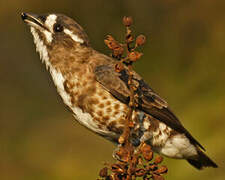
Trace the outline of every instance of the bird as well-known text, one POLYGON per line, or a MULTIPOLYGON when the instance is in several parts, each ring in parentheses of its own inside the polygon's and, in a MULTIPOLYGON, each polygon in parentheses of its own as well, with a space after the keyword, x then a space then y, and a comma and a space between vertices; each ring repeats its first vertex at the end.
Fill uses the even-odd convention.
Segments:
MULTIPOLYGON (((88 37, 83 28, 73 19, 63 14, 51 13, 42 14, 22 13, 21 16, 23 21, 29 26, 36 48, 41 60, 45 65, 50 74, 58 92, 64 103, 71 111, 75 119, 81 124, 97 134, 117 144, 118 144, 118 139, 122 133, 125 125, 125 120, 129 107, 129 100, 130 90, 128 84, 129 74, 127 66, 119 72, 115 71, 115 66, 118 61, 112 57, 103 54, 95 50, 91 45, 88 37)), ((182 124, 169 107, 167 102, 158 95, 144 80, 139 74, 132 70, 132 82, 134 82, 136 88, 135 93, 138 93, 137 106, 132 115, 132 120, 134 124, 131 134, 131 141, 134 146, 138 146, 142 142, 148 143, 152 148, 156 152, 170 158, 181 159, 185 159, 193 166, 198 169, 202 169, 205 167, 218 167, 216 163, 212 160, 204 153, 205 149, 189 132, 182 124)))

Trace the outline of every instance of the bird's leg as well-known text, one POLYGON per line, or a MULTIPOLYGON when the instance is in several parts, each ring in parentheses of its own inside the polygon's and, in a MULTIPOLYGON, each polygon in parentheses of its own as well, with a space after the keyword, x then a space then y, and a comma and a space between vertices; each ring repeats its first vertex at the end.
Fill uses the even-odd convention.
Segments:
POLYGON ((113 151, 112 157, 116 160, 122 162, 124 162, 118 154, 118 152, 121 150, 119 149, 123 146, 120 144, 117 145, 117 146, 113 151))

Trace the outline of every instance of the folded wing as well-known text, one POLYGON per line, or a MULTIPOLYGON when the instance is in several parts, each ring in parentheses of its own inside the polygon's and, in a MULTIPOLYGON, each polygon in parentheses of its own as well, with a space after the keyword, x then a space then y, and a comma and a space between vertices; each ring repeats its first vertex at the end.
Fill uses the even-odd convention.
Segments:
MULTIPOLYGON (((133 72, 133 76, 132 83, 135 85, 136 89, 134 93, 139 96, 135 99, 138 106, 137 108, 143 111, 164 123, 173 129, 180 133, 184 133, 189 139, 192 143, 200 147, 204 150, 203 146, 195 139, 192 136, 183 126, 176 116, 172 112, 168 107, 167 102, 154 92, 150 87, 137 73, 133 72)), ((95 72, 96 80, 109 92, 117 99, 126 104, 128 104, 129 100, 130 91, 129 90, 128 81, 129 75, 126 66, 122 71, 118 72, 115 71, 115 64, 108 64, 106 65, 100 65, 95 68, 95 72)))

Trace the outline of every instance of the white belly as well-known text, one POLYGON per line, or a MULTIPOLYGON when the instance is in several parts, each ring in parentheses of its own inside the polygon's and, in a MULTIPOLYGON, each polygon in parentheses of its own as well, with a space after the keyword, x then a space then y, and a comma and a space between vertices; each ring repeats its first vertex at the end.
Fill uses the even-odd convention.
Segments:
POLYGON ((172 138, 167 140, 164 146, 160 149, 159 150, 160 153, 166 156, 174 158, 186 158, 191 157, 197 155, 196 147, 190 143, 189 139, 183 134, 178 134, 172 137, 172 138))

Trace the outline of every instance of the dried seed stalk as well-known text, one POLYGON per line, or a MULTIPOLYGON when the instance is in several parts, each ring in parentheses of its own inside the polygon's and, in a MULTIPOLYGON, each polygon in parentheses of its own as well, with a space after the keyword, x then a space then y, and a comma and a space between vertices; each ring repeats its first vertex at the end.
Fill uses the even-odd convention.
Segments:
POLYGON ((136 88, 132 81, 133 81, 133 63, 140 59, 143 54, 140 52, 136 51, 136 48, 143 45, 146 41, 145 35, 140 35, 135 39, 132 34, 132 30, 130 28, 133 23, 133 19, 130 17, 123 17, 123 23, 126 29, 125 42, 124 44, 118 42, 109 34, 104 41, 105 43, 112 52, 112 57, 117 58, 118 62, 115 66, 115 72, 121 72, 125 67, 126 64, 129 75, 128 80, 128 86, 130 91, 130 95, 129 108, 126 118, 125 126, 123 132, 119 138, 117 142, 121 145, 119 149, 116 153, 116 155, 120 160, 113 164, 105 167, 99 172, 100 180, 133 180, 140 176, 145 180, 164 180, 162 174, 165 174, 168 170, 166 166, 160 166, 160 164, 163 160, 162 156, 157 156, 153 162, 151 162, 153 158, 153 152, 150 146, 142 142, 137 149, 132 145, 130 141, 131 130, 135 124, 132 120, 132 116, 133 112, 138 105, 135 100, 138 95, 134 93, 136 88), (109 170, 111 173, 110 175, 109 170))

